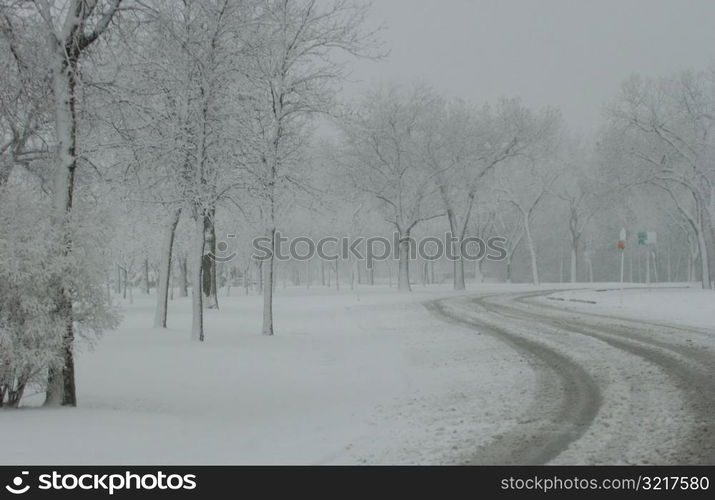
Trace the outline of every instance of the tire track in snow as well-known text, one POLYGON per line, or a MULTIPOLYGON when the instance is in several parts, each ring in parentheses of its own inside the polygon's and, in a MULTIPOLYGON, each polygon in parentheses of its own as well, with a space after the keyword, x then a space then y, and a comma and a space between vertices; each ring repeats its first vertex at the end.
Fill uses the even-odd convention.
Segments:
POLYGON ((564 354, 539 342, 525 338, 498 325, 481 321, 456 313, 445 305, 450 299, 441 299, 424 303, 428 310, 444 320, 489 334, 505 342, 528 360, 538 375, 538 388, 534 400, 524 413, 528 420, 523 419, 510 430, 494 437, 492 441, 471 452, 464 460, 464 464, 543 464, 555 458, 573 442, 580 438, 594 420, 602 401, 598 385, 585 369, 564 354))
MULTIPOLYGON (((685 429, 685 439, 677 444, 671 456, 679 464, 715 464, 715 394, 712 388, 715 377, 715 358, 711 349, 696 345, 689 337, 700 335, 712 342, 712 331, 647 322, 565 309, 540 302, 536 303, 534 299, 554 292, 554 290, 536 292, 501 294, 472 297, 469 308, 449 307, 450 298, 427 303, 427 308, 441 317, 501 338, 532 362, 541 375, 540 392, 559 395, 557 375, 561 381, 577 376, 575 384, 589 390, 574 390, 573 386, 562 385, 561 405, 540 403, 544 398, 538 397, 526 414, 542 415, 536 422, 523 422, 512 431, 497 437, 488 445, 477 450, 470 463, 544 463, 551 460, 582 436, 594 420, 602 403, 598 386, 587 370, 572 359, 578 348, 574 335, 602 343, 605 349, 613 349, 621 355, 654 366, 669 378, 687 406, 684 410, 693 418, 674 423, 685 429), (563 340, 556 346, 548 347, 535 340, 528 340, 509 324, 516 322, 538 332, 564 332, 563 340), (575 403, 583 418, 576 418, 561 409, 575 403), (531 434, 535 436, 524 443, 520 440, 531 434), (553 430, 554 426, 562 426, 563 430, 553 430), (468 313, 476 311, 482 312, 475 316, 468 313), (554 425, 545 425, 544 418, 554 425), (543 376, 550 370, 552 376, 543 376), (590 417, 587 423, 583 416, 590 417)), ((658 398, 650 401, 652 414, 659 414, 658 398)), ((612 456, 613 461, 624 460, 619 456, 612 456)), ((657 393, 659 388, 650 387, 651 391, 657 393)))
MULTIPOLYGON (((673 379, 677 387, 684 395, 695 418, 695 424, 689 429, 689 440, 681 445, 679 464, 715 464, 715 366, 715 358, 711 352, 687 344, 687 338, 697 334, 708 335, 703 329, 655 323, 597 314, 591 314, 580 311, 576 312, 545 304, 532 302, 534 298, 554 293, 554 290, 517 295, 512 300, 522 307, 508 306, 502 303, 496 304, 489 297, 477 298, 475 302, 486 309, 507 316, 535 321, 561 329, 598 339, 614 347, 652 363, 673 379)), ((659 408, 652 408, 656 413, 659 408)))

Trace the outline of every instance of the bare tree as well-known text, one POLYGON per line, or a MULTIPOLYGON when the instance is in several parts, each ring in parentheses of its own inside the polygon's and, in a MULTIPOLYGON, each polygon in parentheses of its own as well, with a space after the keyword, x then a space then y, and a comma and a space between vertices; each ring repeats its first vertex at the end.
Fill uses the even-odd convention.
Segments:
POLYGON ((22 13, 20 9, 7 6, 0 6, 0 71, 3 76, 3 84, 0 90, 0 188, 8 181, 14 167, 20 165, 28 168, 37 160, 47 161, 51 156, 46 145, 47 139, 51 132, 48 127, 51 122, 51 107, 47 104, 51 99, 48 73, 43 55, 42 37, 37 35, 40 29, 32 17, 22 13))
POLYGON ((664 191, 674 203, 678 211, 695 233, 701 258, 701 279, 703 288, 709 288, 711 283, 710 268, 712 254, 708 248, 708 238, 712 236, 715 196, 715 170, 712 162, 714 148, 712 129, 715 123, 712 94, 715 84, 713 73, 684 73, 656 80, 650 79, 631 78, 623 86, 621 94, 610 109, 613 124, 624 137, 621 144, 623 153, 639 160, 635 165, 639 169, 632 184, 652 183, 664 191))
POLYGON ((465 289, 464 270, 464 259, 459 250, 466 235, 479 188, 483 185, 485 176, 507 160, 526 153, 532 147, 551 133, 554 117, 550 109, 542 115, 534 114, 516 99, 503 100, 493 109, 488 105, 474 111, 462 102, 446 103, 434 96, 433 120, 423 143, 425 157, 433 170, 433 174, 447 217, 451 234, 452 254, 457 257, 454 261, 453 273, 454 289, 461 290, 465 289))
POLYGON ((393 86, 379 89, 367 94, 358 112, 354 113, 344 126, 345 144, 342 154, 346 173, 355 187, 373 196, 379 203, 384 219, 394 227, 397 236, 399 269, 398 276, 398 291, 410 291, 409 262, 413 245, 410 232, 421 222, 443 216, 444 212, 437 198, 437 189, 433 181, 434 174, 420 153, 421 144, 430 125, 430 114, 433 95, 423 88, 414 88, 408 91, 393 86))
POLYGON ((520 217, 520 225, 523 230, 523 235, 529 251, 533 284, 538 286, 540 282, 535 237, 532 230, 532 221, 540 204, 549 194, 552 186, 558 175, 554 168, 553 159, 544 157, 538 159, 534 156, 524 156, 511 161, 509 166, 499 173, 497 177, 497 191, 502 201, 507 203, 514 207, 520 217))
POLYGON ((570 282, 574 283, 578 281, 578 261, 584 233, 598 211, 603 208, 610 197, 608 192, 598 180, 592 175, 596 172, 592 153, 580 144, 568 140, 561 152, 561 166, 559 175, 551 189, 554 196, 562 201, 565 205, 568 224, 568 231, 570 255, 570 282))
MULTIPOLYGON (((373 34, 363 31, 367 7, 343 0, 336 0, 324 7, 314 0, 266 0, 258 3, 255 28, 245 32, 248 67, 245 76, 243 92, 246 114, 242 129, 244 136, 243 144, 246 169, 250 175, 252 190, 260 205, 261 216, 270 247, 274 249, 276 232, 280 218, 293 189, 308 189, 295 168, 301 163, 306 134, 306 120, 315 114, 328 112, 333 105, 334 85, 343 75, 343 66, 334 58, 336 50, 359 56, 367 56, 373 48, 373 34)), ((273 298, 275 265, 272 252, 261 264, 264 302, 262 334, 273 335, 273 298)))

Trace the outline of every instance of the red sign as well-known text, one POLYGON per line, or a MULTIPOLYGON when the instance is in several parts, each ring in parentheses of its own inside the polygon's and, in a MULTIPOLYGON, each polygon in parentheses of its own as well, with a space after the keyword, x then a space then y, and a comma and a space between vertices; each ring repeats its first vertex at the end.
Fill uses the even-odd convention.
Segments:
POLYGON ((625 249, 625 242, 621 240, 619 242, 618 240, 617 247, 618 249, 623 250, 625 249))

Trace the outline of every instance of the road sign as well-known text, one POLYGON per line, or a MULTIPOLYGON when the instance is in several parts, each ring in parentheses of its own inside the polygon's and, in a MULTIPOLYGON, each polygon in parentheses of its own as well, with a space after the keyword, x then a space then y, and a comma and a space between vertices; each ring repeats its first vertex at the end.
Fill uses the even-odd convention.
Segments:
POLYGON ((637 234, 638 245, 655 245, 657 241, 657 233, 654 231, 642 231, 637 234))
POLYGON ((619 240, 617 244, 617 248, 621 250, 624 250, 625 248, 625 241, 621 240, 619 240))
POLYGON ((620 231, 619 240, 625 242, 627 237, 627 233, 625 228, 622 228, 620 231))

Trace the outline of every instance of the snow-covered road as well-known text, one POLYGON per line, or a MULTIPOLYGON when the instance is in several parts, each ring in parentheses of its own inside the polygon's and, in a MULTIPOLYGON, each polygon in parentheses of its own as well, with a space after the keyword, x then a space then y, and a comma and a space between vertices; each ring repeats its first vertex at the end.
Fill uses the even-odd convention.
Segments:
POLYGON ((501 339, 526 358, 539 375, 537 397, 525 406, 520 418, 509 430, 474 450, 467 461, 471 463, 634 464, 691 464, 715 462, 715 333, 702 328, 666 325, 570 310, 544 298, 554 291, 543 290, 536 292, 505 293, 444 299, 428 302, 427 307, 440 317, 501 339))

